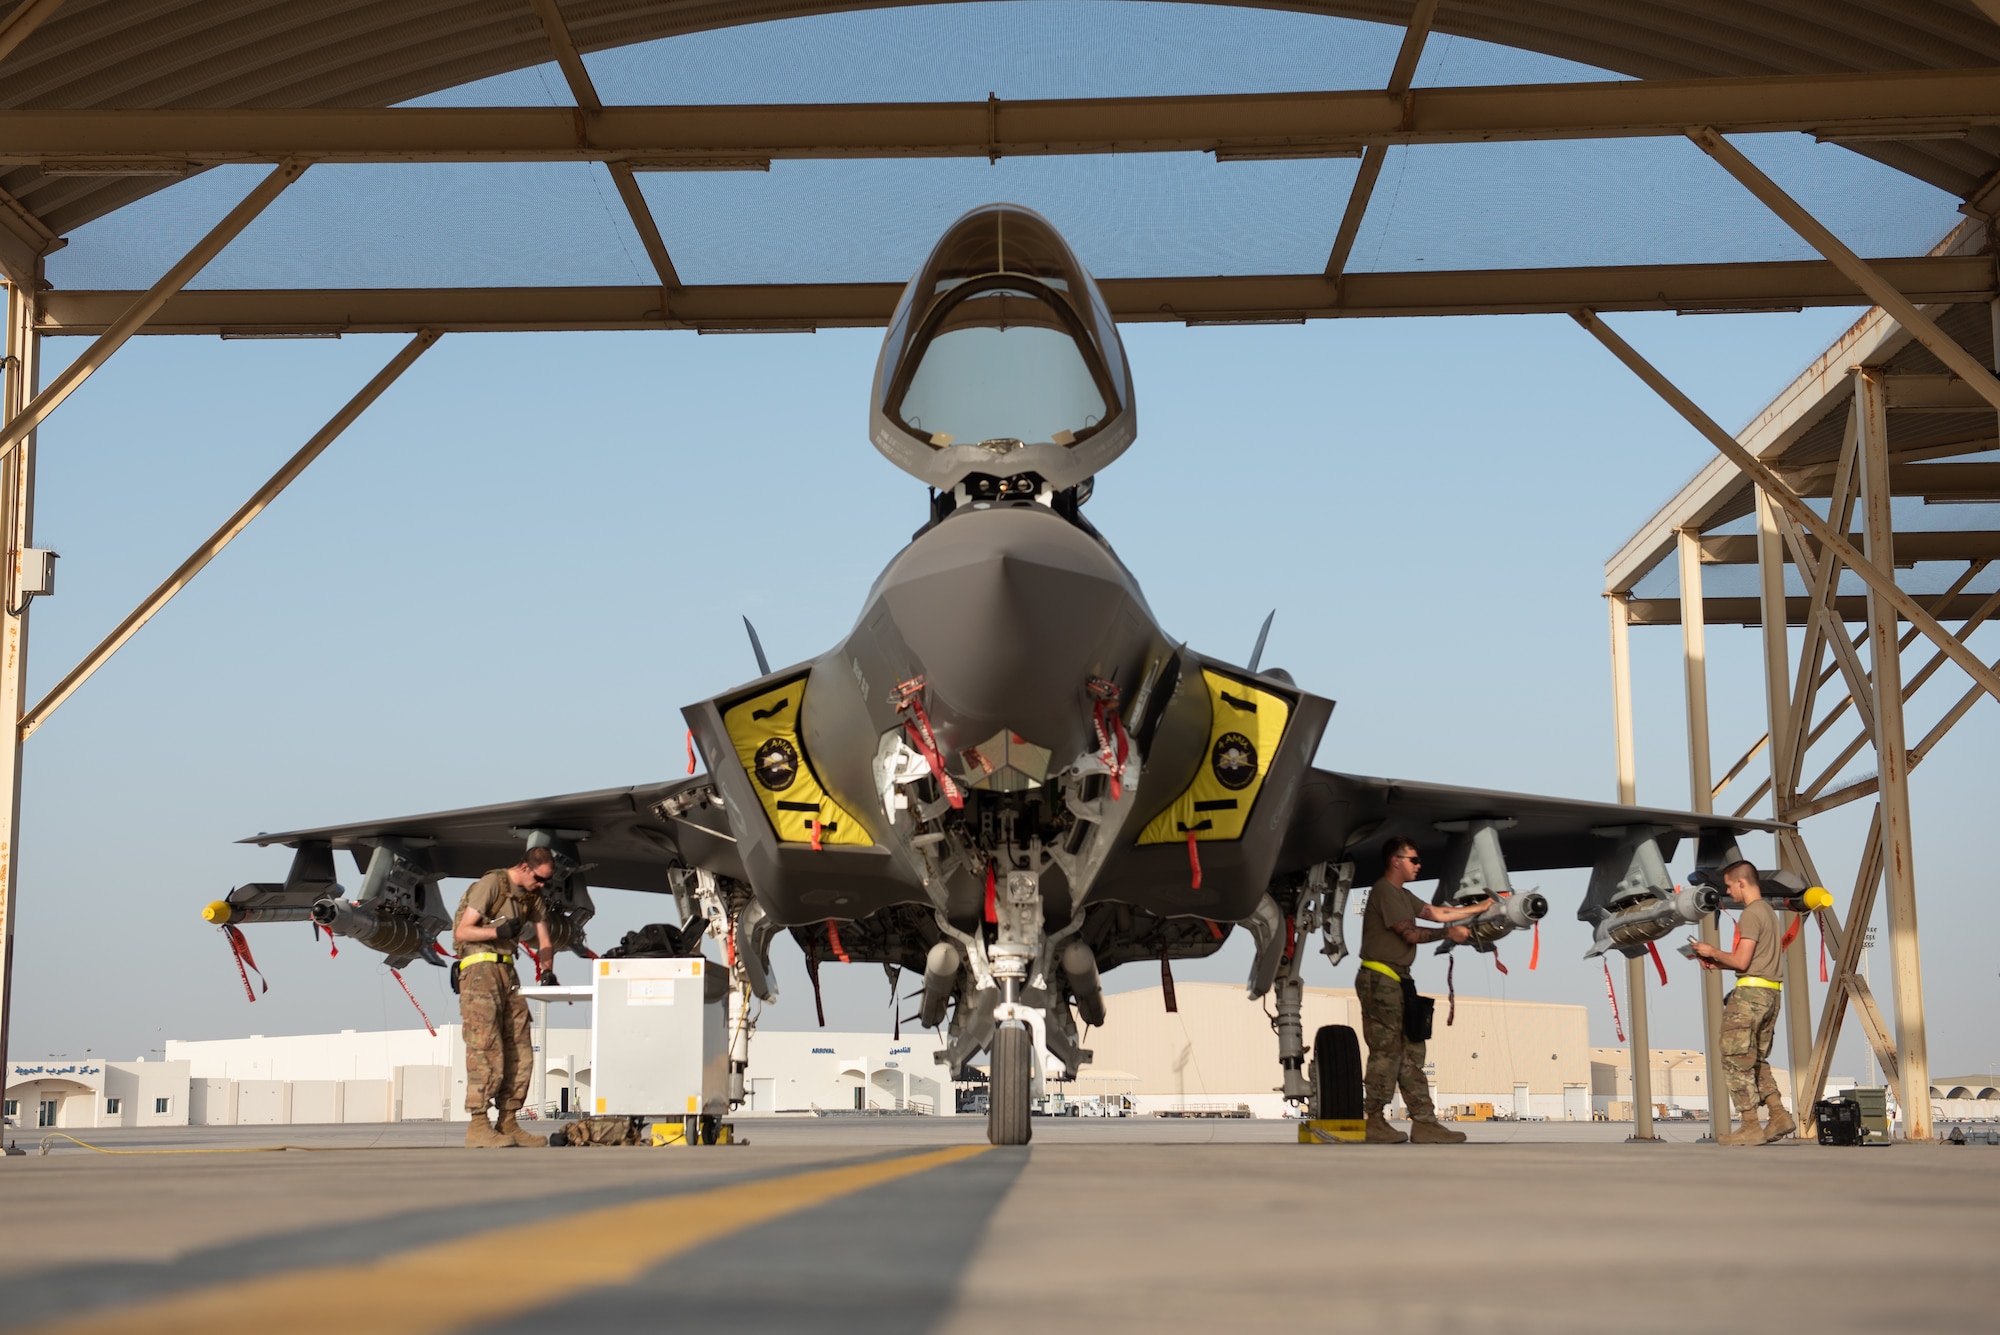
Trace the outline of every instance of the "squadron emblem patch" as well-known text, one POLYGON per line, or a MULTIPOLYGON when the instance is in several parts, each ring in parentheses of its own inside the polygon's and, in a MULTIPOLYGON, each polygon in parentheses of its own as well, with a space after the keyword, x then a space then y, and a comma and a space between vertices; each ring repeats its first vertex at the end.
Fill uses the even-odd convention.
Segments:
POLYGON ((1258 771, 1258 757, 1254 746, 1247 736, 1234 731, 1223 734, 1215 743, 1211 755, 1211 766, 1216 778, 1225 788, 1236 791, 1246 788, 1256 779, 1258 771))
POLYGON ((759 784, 773 792, 783 791, 792 785, 799 773, 798 753, 794 745, 785 737, 771 737, 759 747, 754 756, 754 772, 759 784))

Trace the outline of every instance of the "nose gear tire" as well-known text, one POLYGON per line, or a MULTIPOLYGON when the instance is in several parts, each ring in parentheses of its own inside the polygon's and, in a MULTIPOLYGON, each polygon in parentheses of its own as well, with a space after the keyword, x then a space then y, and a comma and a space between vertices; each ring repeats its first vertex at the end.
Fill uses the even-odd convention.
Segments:
POLYGON ((989 1142, 995 1145, 1025 1145, 1030 1141, 1031 1132, 1029 1107, 1033 1048, 1032 1034, 1027 1027, 1018 1023, 1005 1023, 995 1032, 992 1050, 991 1079, 989 1090, 989 1142))
POLYGON ((1313 1116, 1322 1119, 1361 1119, 1364 1115, 1363 1069, 1358 1039, 1354 1030, 1347 1026, 1322 1026, 1316 1032, 1313 1043, 1312 1088, 1311 1096, 1313 1116))

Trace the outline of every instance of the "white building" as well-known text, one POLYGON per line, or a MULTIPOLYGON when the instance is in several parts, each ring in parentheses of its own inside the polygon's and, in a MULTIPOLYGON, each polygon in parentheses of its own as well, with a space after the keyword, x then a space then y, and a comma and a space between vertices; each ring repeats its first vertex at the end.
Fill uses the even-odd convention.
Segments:
POLYGON ((874 1110, 950 1115, 955 1111, 954 1089, 948 1071, 934 1060, 942 1043, 928 1031, 896 1038, 889 1035, 821 1031, 785 1032, 759 1030, 751 1039, 747 1112, 783 1112, 874 1110))
POLYGON ((189 1067, 185 1061, 147 1062, 111 1062, 54 1058, 43 1061, 7 1063, 3 1110, 6 1126, 18 1129, 71 1129, 116 1126, 170 1126, 188 1124, 189 1067))
MULTIPOLYGON (((1287 1116, 1288 1106, 1274 1088, 1279 1082, 1278 1042, 1261 1001, 1248 999, 1240 983, 1189 982, 1176 985, 1177 1009, 1168 1012, 1161 987, 1149 987, 1107 996, 1107 1022, 1084 1038, 1094 1057, 1068 1091, 1077 1097, 1125 1094, 1141 1114, 1246 1111, 1254 1117, 1287 1116)), ((1432 1098, 1442 1113, 1454 1105, 1489 1103, 1502 1115, 1553 1120, 1592 1121, 1587 1014, 1584 1006, 1458 996, 1454 1013, 1440 996, 1425 1068, 1432 1098)), ((1352 989, 1305 988, 1303 1019, 1307 1045, 1321 1025, 1347 1025, 1361 1032, 1359 1005, 1352 989)))
MULTIPOLYGON (((166 1052, 185 1073, 188 1121, 197 1125, 248 1125, 435 1120, 466 1121, 464 1055, 459 1025, 446 1025, 434 1036, 422 1029, 194 1041, 168 1040, 166 1052)), ((954 1111, 953 1086, 934 1058, 940 1043, 928 1032, 896 1039, 887 1034, 758 1031, 751 1040, 747 1112, 898 1111, 948 1115, 954 1111)), ((591 1106, 590 1030, 535 1028, 539 1083, 530 1090, 529 1106, 551 1115, 591 1106)))
MULTIPOLYGON (((198 1125, 260 1125, 400 1121, 465 1121, 465 1070, 461 1027, 441 1025, 435 1035, 422 1028, 328 1034, 166 1042, 167 1057, 185 1064, 190 1074, 188 1122, 198 1125)), ((531 1106, 561 1109, 580 1107, 589 1087, 589 1031, 536 1028, 539 1081, 530 1091, 531 1106)))

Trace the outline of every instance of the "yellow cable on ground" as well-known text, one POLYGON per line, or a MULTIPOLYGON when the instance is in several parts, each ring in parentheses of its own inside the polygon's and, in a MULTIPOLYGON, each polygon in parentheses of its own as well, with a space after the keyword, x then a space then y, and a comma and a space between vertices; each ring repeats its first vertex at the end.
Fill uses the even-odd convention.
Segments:
POLYGON ((115 1149, 90 1144, 66 1133, 55 1132, 44 1136, 40 1143, 40 1154, 48 1155, 52 1142, 58 1139, 67 1140, 82 1148, 106 1155, 175 1155, 268 1153, 289 1151, 306 1152, 355 1152, 373 1150, 392 1150, 452 1148, 448 1145, 428 1146, 311 1146, 289 1145, 246 1147, 212 1148, 115 1149))
POLYGON ((971 1145, 636 1201, 480 1232, 366 1261, 286 1270, 68 1316, 27 1329, 35 1335, 230 1335, 282 1331, 289 1335, 437 1335, 528 1312, 583 1291, 628 1284, 656 1264, 711 1241, 848 1195, 984 1153, 987 1145, 971 1145), (503 1282, 489 1282, 497 1257, 535 1256, 535 1264, 506 1268, 503 1282), (483 1282, 463 1283, 453 1280, 467 1275, 483 1282))

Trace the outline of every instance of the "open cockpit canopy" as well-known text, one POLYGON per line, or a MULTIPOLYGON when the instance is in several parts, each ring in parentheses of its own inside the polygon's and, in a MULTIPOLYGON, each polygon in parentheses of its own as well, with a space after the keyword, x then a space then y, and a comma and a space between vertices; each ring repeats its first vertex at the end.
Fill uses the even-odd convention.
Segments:
POLYGON ((874 381, 870 429, 877 447, 899 467, 936 488, 949 489, 971 474, 1005 477, 1031 473, 1058 490, 1078 484, 1120 455, 1137 435, 1130 373, 1112 317, 1096 285, 1050 222, 1018 205, 994 204, 975 209, 952 224, 901 296, 883 345, 874 381))

